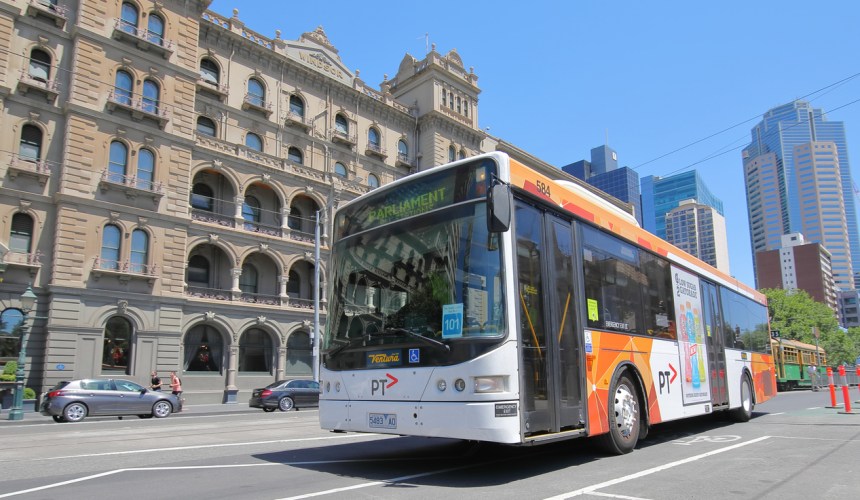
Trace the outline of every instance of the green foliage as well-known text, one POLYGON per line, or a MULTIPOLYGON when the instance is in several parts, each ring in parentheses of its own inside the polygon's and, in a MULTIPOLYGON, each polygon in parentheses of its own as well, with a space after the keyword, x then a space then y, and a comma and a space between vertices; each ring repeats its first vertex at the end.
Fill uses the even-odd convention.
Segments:
POLYGON ((18 364, 17 366, 17 361, 8 361, 5 365, 2 374, 5 375, 12 375, 14 381, 14 376, 17 370, 18 364))
POLYGON ((813 327, 817 327, 820 334, 819 345, 826 352, 828 364, 834 366, 843 362, 853 364, 860 351, 860 329, 853 333, 840 329, 835 312, 824 304, 814 301, 807 292, 800 290, 764 289, 760 291, 767 295, 772 330, 778 330, 782 338, 795 340, 814 345, 816 341, 813 332, 813 327))
POLYGON ((23 399, 34 399, 36 398, 36 394, 34 390, 30 387, 26 387, 24 390, 23 395, 23 399))

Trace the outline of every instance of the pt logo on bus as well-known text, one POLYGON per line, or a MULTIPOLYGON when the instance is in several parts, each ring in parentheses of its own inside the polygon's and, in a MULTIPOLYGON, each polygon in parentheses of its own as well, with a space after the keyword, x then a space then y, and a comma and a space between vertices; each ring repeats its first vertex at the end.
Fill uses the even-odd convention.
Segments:
POLYGON ((374 395, 380 390, 382 396, 386 395, 384 390, 389 389, 400 380, 388 373, 386 373, 386 379, 375 379, 371 380, 371 394, 374 395))

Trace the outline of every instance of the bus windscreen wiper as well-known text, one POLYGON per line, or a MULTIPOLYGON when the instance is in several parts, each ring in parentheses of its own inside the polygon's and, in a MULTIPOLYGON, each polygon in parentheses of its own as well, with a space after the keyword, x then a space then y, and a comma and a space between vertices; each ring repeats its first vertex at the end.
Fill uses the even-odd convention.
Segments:
POLYGON ((403 334, 437 348, 450 352, 451 349, 449 345, 438 340, 421 335, 408 329, 396 327, 389 327, 376 335, 380 335, 403 334))

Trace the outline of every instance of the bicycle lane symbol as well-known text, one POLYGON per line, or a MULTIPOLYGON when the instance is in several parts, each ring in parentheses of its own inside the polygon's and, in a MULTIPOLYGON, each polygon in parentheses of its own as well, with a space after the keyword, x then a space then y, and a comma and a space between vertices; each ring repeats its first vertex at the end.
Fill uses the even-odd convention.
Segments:
POLYGON ((740 440, 742 436, 732 435, 723 435, 719 436, 698 436, 691 438, 672 441, 673 444, 684 445, 691 445, 697 443, 725 443, 740 440))

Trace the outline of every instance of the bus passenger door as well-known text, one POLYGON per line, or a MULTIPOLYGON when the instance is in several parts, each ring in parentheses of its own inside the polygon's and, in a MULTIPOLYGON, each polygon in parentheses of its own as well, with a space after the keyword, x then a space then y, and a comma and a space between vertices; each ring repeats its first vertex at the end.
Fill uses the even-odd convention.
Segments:
POLYGON ((703 320, 704 324, 710 376, 710 385, 713 408, 728 404, 725 349, 722 332, 722 319, 719 313, 718 293, 715 285, 702 280, 703 320))
POLYGON ((519 337, 521 349, 521 393, 523 420, 523 434, 528 435, 556 432, 582 424, 578 348, 575 332, 574 310, 573 243, 571 225, 522 202, 516 206, 517 300, 519 307, 519 337))

